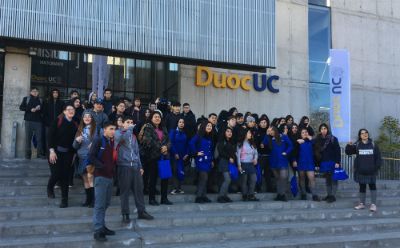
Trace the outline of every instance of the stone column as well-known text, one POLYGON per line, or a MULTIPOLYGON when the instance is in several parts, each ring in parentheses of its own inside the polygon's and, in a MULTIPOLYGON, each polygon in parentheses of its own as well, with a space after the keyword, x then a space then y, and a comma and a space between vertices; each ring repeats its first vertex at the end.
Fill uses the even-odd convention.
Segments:
POLYGON ((19 106, 24 96, 29 95, 31 76, 31 58, 28 54, 28 49, 10 47, 6 47, 4 74, 3 105, 3 111, 1 135, 1 153, 3 158, 11 158, 13 155, 11 143, 12 139, 13 121, 18 122, 16 145, 16 157, 24 157, 25 141, 25 125, 23 119, 24 112, 19 110, 19 106))

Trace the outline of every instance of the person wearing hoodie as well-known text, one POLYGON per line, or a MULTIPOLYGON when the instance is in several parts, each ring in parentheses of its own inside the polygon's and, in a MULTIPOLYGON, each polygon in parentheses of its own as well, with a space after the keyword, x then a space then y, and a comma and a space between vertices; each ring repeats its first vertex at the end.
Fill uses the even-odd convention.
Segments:
POLYGON ((89 155, 90 147, 93 141, 93 140, 97 138, 96 123, 93 118, 91 111, 85 110, 83 114, 82 120, 79 125, 78 130, 75 136, 75 139, 73 143, 73 148, 77 151, 77 155, 79 160, 79 164, 77 168, 77 173, 82 177, 84 185, 86 195, 86 199, 82 206, 83 207, 88 207, 93 208, 94 204, 94 194, 93 177, 93 173, 92 173, 86 169, 89 164, 89 155))
POLYGON ((249 129, 244 129, 240 136, 237 148, 237 159, 238 169, 241 174, 242 201, 260 201, 255 196, 255 187, 257 179, 255 166, 258 164, 258 154, 256 145, 254 139, 253 132, 249 129))
POLYGON ((315 155, 317 163, 320 167, 319 171, 325 174, 327 195, 323 200, 331 203, 336 201, 336 194, 338 186, 338 181, 333 180, 332 175, 333 177, 334 170, 340 167, 341 159, 341 152, 339 144, 337 138, 331 134, 329 128, 327 124, 324 123, 319 126, 319 133, 316 138, 314 155, 315 155))
POLYGON ((85 103, 84 106, 85 104, 85 109, 90 110, 88 109, 93 109, 95 101, 97 100, 97 94, 95 92, 91 92, 89 95, 88 99, 85 103))
POLYGON ((25 128, 26 132, 26 136, 25 159, 31 159, 32 151, 31 149, 33 136, 35 135, 37 143, 37 153, 40 158, 46 158, 42 149, 43 148, 42 141, 42 123, 43 121, 42 116, 42 112, 43 106, 42 101, 39 96, 39 91, 37 87, 32 87, 29 96, 23 98, 22 102, 19 108, 22 111, 24 111, 25 128))
POLYGON ((196 134, 196 118, 193 112, 191 111, 189 103, 184 103, 183 106, 182 116, 183 116, 185 123, 185 131, 188 137, 188 141, 189 140, 196 134))
POLYGON ((171 106, 172 110, 172 111, 167 114, 165 118, 165 124, 168 131, 169 132, 171 132, 171 130, 176 130, 178 121, 182 116, 180 112, 181 110, 181 104, 178 102, 173 102, 171 106))
POLYGON ((377 199, 376 180, 377 174, 381 166, 382 160, 380 150, 370 137, 367 129, 361 128, 358 133, 358 140, 354 144, 351 142, 346 146, 345 151, 347 155, 356 155, 354 162, 354 178, 355 182, 359 183, 359 192, 360 201, 358 205, 354 207, 357 210, 365 209, 366 201, 366 189, 368 183, 371 194, 371 199, 370 212, 377 212, 377 199))
POLYGON ((314 140, 309 134, 307 129, 303 128, 300 132, 300 137, 295 142, 298 146, 298 150, 295 158, 293 162, 293 167, 299 172, 299 176, 301 196, 301 200, 307 200, 306 189, 306 177, 308 178, 309 190, 312 195, 312 201, 321 201, 315 191, 315 166, 313 152, 313 146, 314 140))
POLYGON ((214 145, 213 136, 214 138, 213 124, 209 121, 205 121, 200 124, 199 129, 197 133, 191 140, 189 144, 190 148, 190 152, 195 159, 196 166, 198 173, 198 179, 197 192, 196 196, 195 203, 209 203, 212 201, 206 196, 207 190, 207 185, 209 173, 214 165, 213 159, 214 153, 214 145))
POLYGON ((104 124, 105 123, 109 121, 108 116, 104 113, 103 109, 104 110, 103 102, 101 99, 97 99, 95 103, 92 111, 92 115, 96 123, 97 130, 97 134, 99 135, 101 129, 104 124))
POLYGON ((44 146, 47 156, 48 154, 48 147, 47 140, 50 124, 61 114, 63 110, 64 102, 60 100, 60 93, 58 89, 53 89, 48 99, 43 105, 43 116, 45 128, 45 138, 43 143, 45 143, 45 148, 44 146))
POLYGON ((273 171, 275 177, 277 181, 277 197, 274 199, 277 201, 287 201, 286 192, 286 188, 288 180, 288 167, 289 163, 288 156, 291 152, 293 148, 292 142, 290 140, 286 135, 280 134, 277 128, 273 126, 267 131, 267 135, 263 142, 264 146, 268 146, 271 151, 270 160, 270 165, 273 171))
POLYGON ((115 137, 115 141, 117 145, 117 153, 118 151, 117 161, 118 171, 117 169, 120 194, 121 210, 123 223, 129 224, 130 222, 129 196, 131 191, 133 193, 138 215, 138 219, 152 220, 154 218, 146 212, 145 207, 143 191, 143 181, 142 177, 144 170, 143 170, 140 158, 138 140, 133 132, 134 126, 132 116, 126 116, 123 120, 123 129, 116 130, 115 137))
MULTIPOLYGON (((219 172, 222 173, 223 179, 222 185, 221 185, 217 201, 220 203, 227 203, 232 201, 227 195, 230 183, 231 183, 231 178, 229 168, 229 164, 233 164, 233 165, 237 166, 236 145, 233 141, 233 129, 230 127, 226 127, 224 131, 224 136, 220 138, 216 148, 219 154, 218 167, 219 172)), ((237 120, 234 118, 235 122, 237 120)))
POLYGON ((169 136, 171 141, 171 147, 170 151, 171 159, 171 163, 173 170, 174 188, 170 194, 185 194, 181 187, 184 177, 184 164, 189 158, 189 151, 188 147, 189 141, 186 134, 184 129, 185 125, 184 118, 182 117, 178 120, 178 124, 176 129, 169 132, 169 136))

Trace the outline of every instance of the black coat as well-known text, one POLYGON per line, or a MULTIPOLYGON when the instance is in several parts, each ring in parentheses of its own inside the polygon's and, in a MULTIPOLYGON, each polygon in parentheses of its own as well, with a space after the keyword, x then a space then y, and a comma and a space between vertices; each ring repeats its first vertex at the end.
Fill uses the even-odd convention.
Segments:
POLYGON ((167 114, 167 116, 165 118, 165 124, 168 131, 169 132, 171 130, 175 130, 177 127, 178 122, 181 117, 182 119, 182 115, 180 114, 175 114, 171 112, 172 113, 167 114))
POLYGON ((44 122, 47 127, 49 127, 52 122, 61 114, 63 110, 64 102, 58 99, 57 98, 54 102, 54 99, 50 99, 44 103, 43 110, 43 114, 44 122))
POLYGON ((43 106, 42 101, 39 97, 35 97, 31 95, 30 95, 28 100, 27 101, 28 97, 24 97, 22 102, 19 108, 20 108, 20 110, 25 112, 24 116, 24 120, 27 121, 38 122, 42 122, 43 120, 42 116, 43 106), (41 109, 35 112, 31 112, 31 109, 36 108, 39 104, 41 109))

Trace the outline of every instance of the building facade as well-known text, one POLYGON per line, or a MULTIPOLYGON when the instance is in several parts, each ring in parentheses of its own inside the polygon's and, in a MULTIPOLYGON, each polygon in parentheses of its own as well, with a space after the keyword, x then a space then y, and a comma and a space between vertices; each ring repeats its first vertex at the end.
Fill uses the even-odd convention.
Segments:
MULTIPOLYGON (((289 0, 261 1, 268 4, 260 5, 259 1, 221 1, 220 5, 194 6, 180 6, 178 1, 160 1, 171 4, 160 18, 152 20, 151 8, 139 1, 119 1, 120 7, 138 10, 136 19, 121 12, 118 20, 108 17, 110 22, 123 23, 128 20, 144 26, 147 22, 159 27, 151 32, 144 28, 137 30, 121 25, 92 28, 88 36, 68 25, 53 37, 46 36, 44 30, 42 40, 33 40, 26 36, 33 30, 21 30, 16 33, 4 33, 14 27, 0 26, 0 35, 3 41, 0 45, 0 97, 2 104, 1 116, 2 120, 1 139, 3 157, 13 155, 12 138, 12 122, 18 122, 16 145, 17 157, 22 155, 24 130, 23 115, 18 108, 23 96, 27 95, 31 86, 37 86, 44 97, 54 88, 59 88, 64 98, 73 88, 86 97, 94 88, 96 61, 103 61, 107 87, 112 88, 116 96, 139 97, 146 103, 160 97, 190 103, 196 116, 205 115, 235 106, 241 112, 250 111, 260 114, 265 113, 271 118, 292 114, 297 122, 303 115, 311 116, 314 125, 329 119, 330 98, 329 85, 329 48, 345 49, 349 50, 352 90, 352 134, 362 127, 367 127, 376 138, 381 119, 387 115, 398 117, 400 112, 399 94, 400 90, 400 49, 396 45, 400 32, 400 4, 395 0, 375 1, 355 0, 289 0), (167 12, 176 8, 182 9, 182 34, 166 33, 161 32, 180 25, 166 21, 173 19, 167 12), (101 30, 112 33, 101 42, 95 39, 101 30), (225 13, 230 13, 235 20, 230 27, 225 13), (61 41, 51 39, 60 38, 64 32, 70 34, 61 41), (236 21, 246 19, 252 12, 254 17, 247 22, 236 21), (190 20, 197 20, 197 25, 189 26, 190 20), (185 31, 193 31, 191 36, 185 36, 185 31), (212 27, 217 22, 222 26, 212 27), (149 42, 153 36, 155 43, 149 42)), ((73 15, 70 8, 79 5, 79 0, 74 0, 69 7, 62 6, 51 10, 73 15)), ((82 11, 85 23, 90 28, 90 15, 82 11)), ((6 5, 2 4, 0 10, 4 13, 6 5)))

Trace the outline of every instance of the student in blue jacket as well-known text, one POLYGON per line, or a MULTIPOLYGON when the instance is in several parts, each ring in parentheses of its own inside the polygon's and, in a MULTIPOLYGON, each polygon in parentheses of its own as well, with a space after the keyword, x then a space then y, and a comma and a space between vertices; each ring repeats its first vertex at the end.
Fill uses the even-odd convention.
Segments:
POLYGON ((288 154, 290 154, 293 148, 292 142, 290 140, 287 135, 279 133, 278 129, 274 126, 269 128, 267 132, 268 135, 265 138, 263 142, 264 146, 269 146, 271 151, 270 160, 270 166, 273 171, 275 177, 277 181, 277 197, 274 199, 277 201, 287 201, 286 192, 286 187, 288 180, 288 167, 289 163, 288 158, 288 154))
POLYGON ((214 149, 213 138, 214 136, 213 131, 213 127, 212 122, 206 121, 202 123, 201 122, 198 132, 191 140, 189 145, 191 153, 195 158, 196 167, 199 173, 198 178, 197 196, 195 202, 198 203, 208 203, 212 201, 206 196, 207 188, 208 174, 213 166, 213 153, 214 149))
POLYGON ((184 162, 188 160, 189 156, 188 155, 189 151, 188 146, 188 140, 187 136, 185 132, 185 122, 182 116, 178 121, 176 129, 170 130, 169 135, 171 143, 171 147, 170 151, 171 157, 171 163, 173 168, 174 176, 174 184, 175 188, 172 190, 171 194, 185 194, 181 187, 184 179, 184 162))
POLYGON ((309 189, 312 196, 312 201, 320 201, 319 197, 315 193, 315 166, 313 152, 313 146, 314 142, 312 138, 308 132, 307 128, 303 127, 300 132, 300 138, 296 141, 298 144, 298 150, 297 155, 293 163, 293 167, 296 168, 299 173, 300 186, 301 196, 301 200, 307 200, 306 189, 306 175, 308 179, 309 189))
POLYGON ((331 203, 336 201, 336 197, 335 197, 338 186, 338 181, 333 180, 332 178, 335 168, 340 168, 341 156, 341 152, 338 140, 335 136, 332 135, 327 124, 324 123, 319 126, 319 133, 316 138, 315 145, 315 152, 314 154, 318 162, 320 168, 320 172, 325 174, 326 182, 327 196, 323 200, 331 203))

